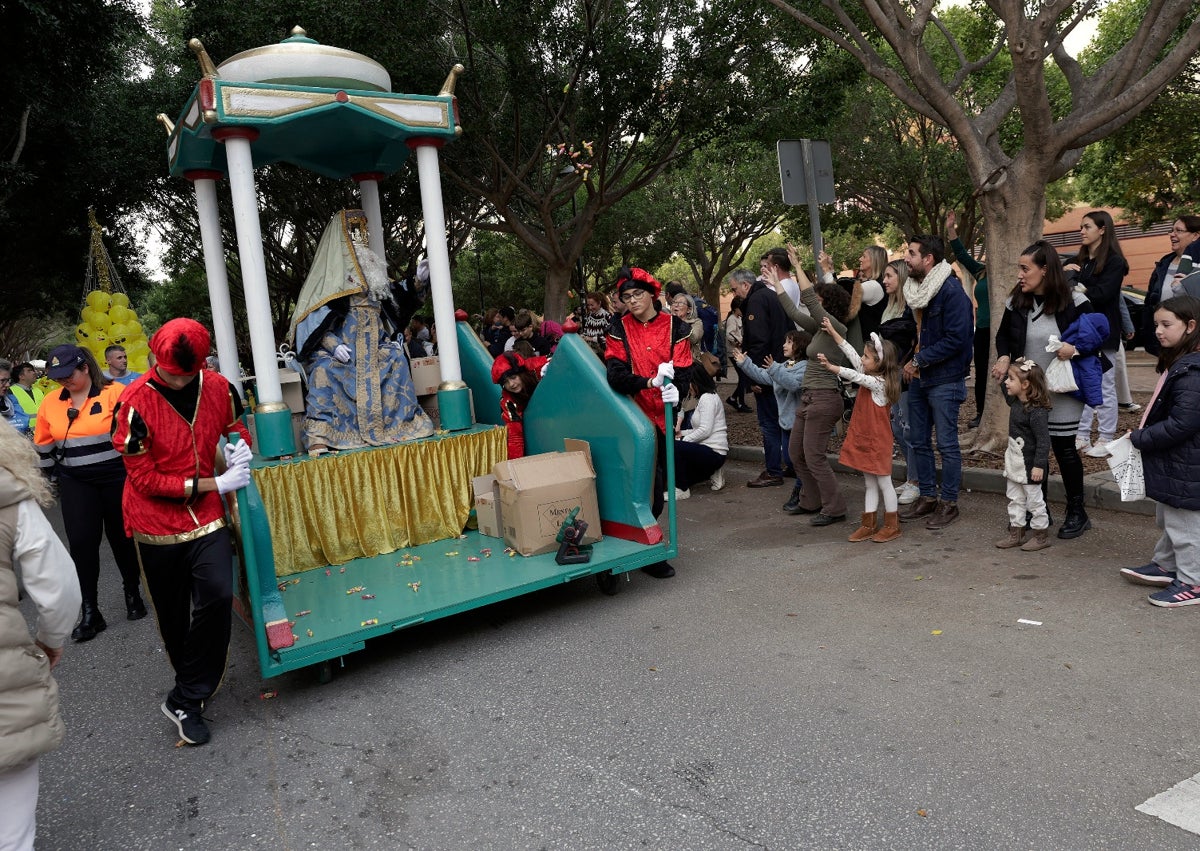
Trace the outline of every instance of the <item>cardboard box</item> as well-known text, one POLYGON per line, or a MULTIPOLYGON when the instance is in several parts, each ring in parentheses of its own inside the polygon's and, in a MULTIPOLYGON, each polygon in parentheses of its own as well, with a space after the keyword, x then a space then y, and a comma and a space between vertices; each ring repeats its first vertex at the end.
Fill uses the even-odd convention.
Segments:
POLYGON ((441 382, 441 376, 438 356, 433 357, 417 358, 410 359, 411 371, 416 396, 424 396, 436 393, 441 382))
POLYGON ((490 475, 473 478, 473 484, 478 531, 483 535, 502 539, 502 526, 500 522, 498 486, 495 475, 490 475))
POLYGON ((579 507, 578 519, 585 520, 589 526, 583 543, 594 543, 601 540, 599 515, 594 472, 588 452, 582 450, 534 455, 498 463, 494 469, 498 499, 499 518, 505 543, 524 555, 535 555, 555 551, 558 546, 556 537, 563 521, 574 508, 579 507))

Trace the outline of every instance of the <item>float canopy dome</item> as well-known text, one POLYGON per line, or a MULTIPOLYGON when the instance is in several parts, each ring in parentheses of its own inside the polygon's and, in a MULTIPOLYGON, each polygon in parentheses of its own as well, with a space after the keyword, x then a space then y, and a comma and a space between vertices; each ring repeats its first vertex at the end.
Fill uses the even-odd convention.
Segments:
MULTIPOLYGON (((282 43, 245 50, 213 68, 197 84, 169 135, 168 156, 171 173, 178 176, 191 172, 227 172, 225 146, 217 139, 234 128, 250 135, 254 168, 283 161, 337 180, 365 174, 391 174, 402 167, 409 153, 408 140, 418 136, 451 142, 459 132, 453 94, 413 95, 392 92, 390 76, 380 63, 355 52, 319 44, 298 27, 282 43)), ((203 64, 210 61, 197 41, 192 44, 203 64)))

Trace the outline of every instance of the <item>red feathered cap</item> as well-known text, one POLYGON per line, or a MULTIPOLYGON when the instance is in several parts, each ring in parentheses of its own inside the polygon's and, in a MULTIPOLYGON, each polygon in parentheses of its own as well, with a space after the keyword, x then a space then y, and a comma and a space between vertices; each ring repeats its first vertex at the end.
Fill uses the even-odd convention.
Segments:
POLYGON ((636 267, 625 267, 618 272, 616 285, 619 299, 626 292, 632 289, 639 289, 649 292, 653 298, 658 298, 662 288, 660 283, 649 273, 643 269, 636 267))
POLYGON ((512 373, 527 370, 525 359, 519 354, 511 351, 503 353, 495 358, 491 372, 493 383, 500 385, 512 373))
POLYGON ((193 375, 199 372, 204 366, 211 347, 211 337, 206 328, 194 320, 187 318, 175 318, 166 323, 149 339, 149 347, 155 357, 156 367, 169 374, 176 375, 193 375))

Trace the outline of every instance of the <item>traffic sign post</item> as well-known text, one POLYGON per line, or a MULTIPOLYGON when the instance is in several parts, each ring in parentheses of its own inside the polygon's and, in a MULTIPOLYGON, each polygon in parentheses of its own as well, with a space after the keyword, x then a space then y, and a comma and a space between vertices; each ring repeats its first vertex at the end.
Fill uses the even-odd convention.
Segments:
MULTIPOLYGON (((814 263, 823 249, 818 204, 835 202, 831 150, 828 141, 802 139, 798 140, 778 140, 777 147, 783 203, 791 205, 807 204, 809 210, 814 263)), ((815 281, 821 278, 818 263, 815 281)))

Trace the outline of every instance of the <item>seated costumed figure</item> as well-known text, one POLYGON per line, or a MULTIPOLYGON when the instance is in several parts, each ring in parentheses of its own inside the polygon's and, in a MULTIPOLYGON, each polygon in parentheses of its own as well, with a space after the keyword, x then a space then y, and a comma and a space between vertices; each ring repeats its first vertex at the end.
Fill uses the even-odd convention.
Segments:
POLYGON ((403 345, 394 339, 418 303, 416 293, 388 281, 385 262, 368 248, 367 219, 361 210, 337 212, 324 232, 310 272, 300 293, 289 333, 309 377, 303 437, 310 455, 328 450, 387 445, 428 436, 434 432, 433 423, 417 402, 409 364, 403 345))

